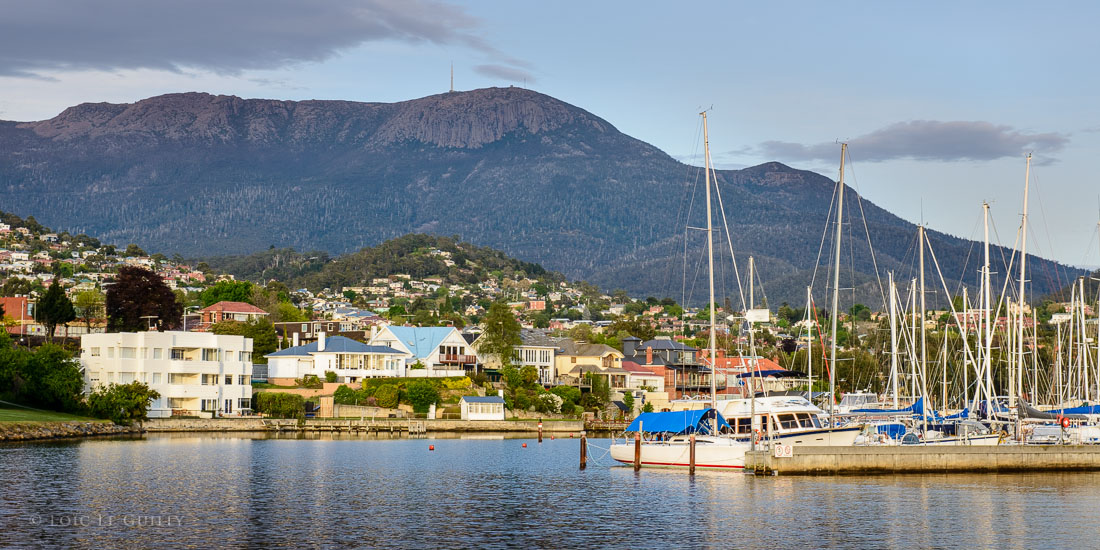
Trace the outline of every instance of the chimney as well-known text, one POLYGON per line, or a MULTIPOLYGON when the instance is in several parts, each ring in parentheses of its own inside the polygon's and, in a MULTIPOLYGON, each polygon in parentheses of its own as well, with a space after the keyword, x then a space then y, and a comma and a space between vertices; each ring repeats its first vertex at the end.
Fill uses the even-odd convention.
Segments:
POLYGON ((292 346, 295 347, 299 346, 299 333, 295 332, 292 335, 292 346))
POLYGON ((370 338, 369 342, 373 345, 374 340, 377 334, 377 326, 373 324, 370 328, 370 338))
POLYGON ((652 346, 647 346, 646 351, 646 364, 648 365, 652 365, 653 363, 653 350, 652 346))
POLYGON ((317 346, 317 352, 321 352, 325 351, 326 339, 326 333, 322 331, 318 333, 317 346))
POLYGON ((637 344, 635 338, 627 338, 622 341, 623 346, 623 350, 624 356, 629 357, 633 357, 636 353, 636 348, 637 344))

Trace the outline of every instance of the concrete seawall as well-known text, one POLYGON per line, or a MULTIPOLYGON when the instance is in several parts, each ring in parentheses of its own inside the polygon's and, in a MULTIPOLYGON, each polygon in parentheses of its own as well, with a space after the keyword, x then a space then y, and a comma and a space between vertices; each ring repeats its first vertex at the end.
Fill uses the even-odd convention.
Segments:
POLYGON ((832 447, 794 447, 792 456, 777 458, 771 449, 748 452, 745 458, 746 471, 764 474, 801 475, 972 472, 994 472, 1100 470, 1100 446, 1053 446, 1005 445, 1001 446, 948 446, 832 447))
MULTIPOLYGON (((481 421, 406 419, 365 419, 361 420, 345 419, 310 419, 301 424, 292 419, 231 418, 206 419, 191 419, 172 418, 168 419, 151 419, 143 425, 147 432, 258 432, 263 431, 286 432, 334 432, 357 433, 399 432, 414 433, 449 432, 527 432, 533 434, 538 432, 538 422, 526 421, 481 421)), ((543 433, 581 433, 584 429, 583 421, 554 421, 543 423, 543 433)))

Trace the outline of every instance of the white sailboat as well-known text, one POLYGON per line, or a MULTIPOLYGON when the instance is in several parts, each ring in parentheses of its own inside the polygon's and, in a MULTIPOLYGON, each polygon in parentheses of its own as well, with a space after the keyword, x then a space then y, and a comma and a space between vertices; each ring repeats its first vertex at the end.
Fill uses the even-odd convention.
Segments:
POLYGON ((645 421, 647 416, 652 419, 650 432, 676 433, 669 438, 651 439, 643 442, 636 448, 634 442, 614 443, 610 446, 610 457, 621 463, 634 463, 636 449, 640 453, 639 462, 642 467, 690 467, 693 452, 691 439, 694 435, 695 467, 711 469, 744 469, 744 453, 751 448, 752 443, 748 439, 736 437, 716 412, 716 377, 713 371, 716 355, 714 287, 713 231, 711 193, 711 170, 706 112, 701 114, 703 122, 704 141, 708 267, 709 289, 709 317, 710 327, 709 350, 712 368, 710 395, 710 407, 704 411, 689 411, 658 413, 643 413, 635 421, 637 433, 645 433, 645 421), (670 426, 654 427, 652 422, 662 422, 668 420, 670 426), (711 421, 709 428, 700 425, 699 419, 711 421))

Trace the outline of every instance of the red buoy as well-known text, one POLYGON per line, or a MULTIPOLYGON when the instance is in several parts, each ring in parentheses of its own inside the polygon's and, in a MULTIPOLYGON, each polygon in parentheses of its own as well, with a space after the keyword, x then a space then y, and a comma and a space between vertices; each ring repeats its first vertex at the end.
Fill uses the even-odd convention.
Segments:
POLYGON ((1068 428, 1070 425, 1070 419, 1067 417, 1063 417, 1061 420, 1061 426, 1064 428, 1068 428))
POLYGON ((434 451, 434 445, 429 445, 429 451, 434 451))
POLYGON ((524 442, 522 445, 523 448, 526 448, 527 446, 526 442, 525 444, 524 442))

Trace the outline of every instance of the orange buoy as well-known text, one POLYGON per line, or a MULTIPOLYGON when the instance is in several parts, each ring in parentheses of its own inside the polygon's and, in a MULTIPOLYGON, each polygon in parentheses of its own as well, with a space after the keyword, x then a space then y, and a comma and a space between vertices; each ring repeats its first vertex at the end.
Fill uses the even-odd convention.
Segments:
POLYGON ((1068 428, 1070 425, 1070 419, 1067 417, 1062 417, 1061 422, 1061 426, 1064 428, 1068 428))
POLYGON ((553 440, 556 438, 553 436, 551 436, 551 440, 553 440))
POLYGON ((429 445, 429 451, 434 451, 434 445, 429 445))
POLYGON ((523 448, 526 448, 527 446, 526 442, 525 444, 524 442, 522 445, 523 448))

